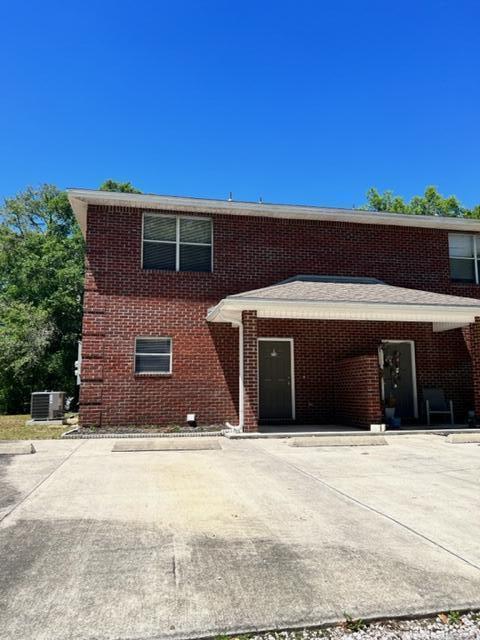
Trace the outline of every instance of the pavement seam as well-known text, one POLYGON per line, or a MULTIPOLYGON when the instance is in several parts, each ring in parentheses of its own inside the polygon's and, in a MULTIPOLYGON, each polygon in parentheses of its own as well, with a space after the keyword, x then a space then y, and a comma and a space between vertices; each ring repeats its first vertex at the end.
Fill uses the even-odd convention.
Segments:
POLYGON ((16 505, 9 511, 0 518, 0 525, 2 525, 8 516, 9 517, 19 507, 50 478, 68 461, 73 454, 77 452, 80 447, 85 444, 85 441, 81 441, 79 445, 74 449, 61 461, 59 465, 52 470, 48 475, 37 483, 16 505))
POLYGON ((293 463, 273 453, 262 448, 263 452, 273 458, 280 461, 305 476, 310 478, 334 492, 352 502, 386 519, 403 528, 418 537, 426 541, 449 554, 473 568, 480 571, 480 566, 474 563, 411 527, 384 512, 377 509, 369 505, 339 489, 311 473, 305 470, 293 463))
MULTIPOLYGON (((433 476, 438 475, 440 476, 447 475, 464 471, 479 471, 478 465, 470 467, 464 467, 456 469, 451 469, 436 471, 415 471, 409 470, 410 476, 420 476, 424 475, 433 476)), ((354 477, 360 479, 382 477, 383 473, 379 472, 377 473, 369 473, 355 474, 355 476, 349 475, 335 475, 335 479, 341 480, 350 479, 354 477)), ((471 487, 471 481, 465 480, 464 482, 468 483, 471 487)), ((454 476, 458 480, 463 480, 454 476)))

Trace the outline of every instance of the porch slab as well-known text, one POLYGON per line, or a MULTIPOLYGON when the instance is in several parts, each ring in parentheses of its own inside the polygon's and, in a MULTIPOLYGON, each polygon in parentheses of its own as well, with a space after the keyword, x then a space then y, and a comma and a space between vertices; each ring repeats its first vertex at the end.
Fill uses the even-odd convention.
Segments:
POLYGON ((431 435, 465 434, 469 435, 476 434, 480 434, 480 429, 463 428, 461 427, 455 428, 451 428, 427 429, 387 429, 385 432, 377 433, 359 429, 355 431, 345 430, 319 430, 305 431, 299 430, 268 432, 224 432, 225 437, 231 439, 244 439, 248 440, 265 439, 274 439, 304 437, 322 437, 322 438, 334 436, 341 438, 350 437, 363 437, 367 434, 372 437, 393 436, 407 436, 416 434, 431 435))
POLYGON ((292 439, 288 444, 294 447, 311 447, 334 446, 379 446, 388 444, 383 436, 368 435, 364 436, 353 435, 355 436, 345 437, 340 436, 324 437, 297 437, 292 439))
POLYGON ((315 424, 285 424, 269 425, 265 424, 259 426, 259 431, 262 433, 277 433, 282 432, 289 433, 293 432, 298 433, 302 432, 303 433, 343 433, 347 432, 365 434, 367 430, 340 424, 327 424, 323 425, 315 424))

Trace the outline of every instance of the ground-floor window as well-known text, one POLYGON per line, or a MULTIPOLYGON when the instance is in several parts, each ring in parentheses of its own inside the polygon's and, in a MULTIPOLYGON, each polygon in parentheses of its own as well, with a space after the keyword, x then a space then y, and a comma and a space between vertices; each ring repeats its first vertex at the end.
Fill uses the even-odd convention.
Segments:
POLYGON ((135 349, 135 373, 140 374, 170 374, 172 370, 172 340, 168 337, 140 337, 136 338, 135 349))

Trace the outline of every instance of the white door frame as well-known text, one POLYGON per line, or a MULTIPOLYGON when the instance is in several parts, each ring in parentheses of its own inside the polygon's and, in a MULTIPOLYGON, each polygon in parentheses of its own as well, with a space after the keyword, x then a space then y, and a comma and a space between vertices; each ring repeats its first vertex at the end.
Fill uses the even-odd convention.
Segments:
POLYGON ((289 342, 290 346, 291 384, 291 410, 292 414, 291 419, 296 420, 295 393, 295 379, 294 356, 294 342, 293 338, 275 337, 259 337, 257 340, 257 398, 258 416, 260 413, 260 379, 259 356, 259 349, 258 347, 260 342, 276 341, 289 342))
MULTIPOLYGON (((383 339, 382 338, 381 343, 391 343, 393 344, 406 343, 410 345, 412 374, 413 398, 414 412, 414 418, 418 418, 418 405, 416 372, 415 349, 415 343, 413 340, 383 339)), ((384 366, 384 360, 383 351, 380 346, 378 350, 380 368, 383 370, 384 366)), ((381 377, 381 396, 382 402, 385 402, 385 385, 383 375, 381 377)))

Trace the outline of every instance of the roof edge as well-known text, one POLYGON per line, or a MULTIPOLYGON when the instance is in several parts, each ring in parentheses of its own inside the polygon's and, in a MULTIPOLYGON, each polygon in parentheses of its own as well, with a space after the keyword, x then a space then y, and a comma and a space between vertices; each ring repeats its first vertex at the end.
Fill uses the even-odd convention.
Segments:
POLYGON ((252 298, 240 300, 225 298, 214 307, 208 310, 206 320, 212 322, 239 322, 243 310, 254 310, 262 317, 286 319, 291 318, 308 319, 349 320, 424 322, 441 324, 452 323, 458 326, 465 326, 473 322, 480 314, 480 306, 458 306, 446 304, 439 305, 420 303, 394 303, 293 300, 252 298))
POLYGON ((190 213, 211 213, 285 219, 294 219, 357 223, 422 228, 435 228, 462 231, 480 231, 480 221, 463 218, 402 214, 352 209, 332 208, 302 205, 272 204, 162 195, 137 194, 70 188, 66 192, 84 236, 86 231, 88 205, 97 205, 131 207, 143 209, 190 213))
POLYGON ((296 282, 318 282, 325 283, 348 284, 387 284, 383 281, 372 277, 351 276, 335 275, 320 275, 298 274, 300 275, 293 276, 270 286, 276 286, 296 282))
POLYGON ((262 298, 254 296, 245 296, 240 298, 228 297, 221 300, 219 304, 228 305, 234 308, 244 310, 250 310, 254 306, 296 306, 300 304, 307 306, 320 306, 334 308, 338 306, 352 307, 389 308, 400 308, 404 309, 417 308, 437 310, 448 313, 455 311, 466 311, 470 313, 474 312, 480 318, 480 304, 474 305, 447 303, 417 302, 380 302, 374 301, 336 300, 322 299, 314 300, 299 298, 295 299, 291 298, 262 298))

